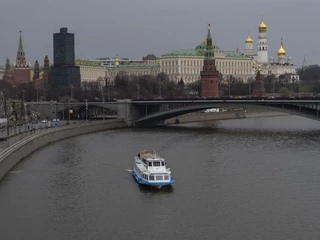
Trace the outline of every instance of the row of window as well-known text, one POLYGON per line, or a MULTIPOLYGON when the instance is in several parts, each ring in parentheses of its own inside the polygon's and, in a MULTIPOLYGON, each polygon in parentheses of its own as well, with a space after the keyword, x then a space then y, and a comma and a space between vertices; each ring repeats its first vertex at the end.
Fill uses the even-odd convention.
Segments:
MULTIPOLYGON (((203 64, 203 59, 198 59, 200 60, 180 60, 180 64, 186 66, 202 66, 203 64)), ((160 62, 160 66, 178 66, 179 64, 179 60, 161 60, 160 62)))
MULTIPOLYGON (((195 74, 199 75, 202 70, 202 68, 181 68, 181 72, 180 73, 178 68, 165 68, 161 70, 169 75, 172 74, 195 74)), ((221 72, 223 74, 251 74, 252 72, 252 68, 241 68, 237 69, 231 68, 221 67, 217 66, 217 70, 221 72)))
POLYGON ((169 180, 169 176, 168 174, 160 175, 152 175, 142 174, 142 178, 146 179, 144 180, 152 181, 156 181, 169 180))

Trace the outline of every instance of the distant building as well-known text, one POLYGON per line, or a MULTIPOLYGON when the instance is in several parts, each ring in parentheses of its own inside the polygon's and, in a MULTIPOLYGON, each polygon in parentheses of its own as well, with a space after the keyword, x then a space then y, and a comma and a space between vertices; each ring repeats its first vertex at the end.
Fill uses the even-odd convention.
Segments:
POLYGON ((142 58, 142 62, 144 63, 151 64, 155 64, 159 62, 159 59, 152 53, 153 54, 148 54, 147 56, 142 58))
POLYGON ((76 66, 80 67, 81 83, 86 82, 90 82, 95 81, 99 78, 105 79, 105 67, 101 65, 102 64, 96 61, 86 60, 75 59, 75 62, 76 66))
POLYGON ((105 66, 106 75, 105 75, 107 79, 113 81, 115 78, 119 73, 123 73, 129 76, 140 76, 147 75, 156 76, 158 75, 160 71, 160 67, 158 63, 140 63, 122 64, 118 61, 120 60, 116 56, 114 65, 109 65, 105 66))
MULTIPOLYGON (((204 59, 207 48, 207 39, 193 49, 180 49, 161 55, 160 60, 160 72, 164 72, 168 75, 170 80, 178 81, 182 79, 186 84, 200 80, 200 73, 204 64, 204 59)), ((215 62, 217 69, 220 73, 225 81, 231 76, 245 82, 254 77, 253 64, 253 56, 247 56, 239 51, 238 49, 234 51, 222 51, 218 45, 213 44, 212 49, 214 53, 215 62)))
POLYGON ((80 86, 81 80, 80 71, 80 67, 75 65, 75 54, 74 37, 74 33, 68 33, 68 28, 60 28, 60 32, 53 35, 54 47, 54 61, 53 65, 49 74, 49 83, 50 87, 57 88, 63 86, 69 86, 71 85, 76 86, 80 86))
POLYGON ((291 57, 286 58, 286 52, 284 48, 282 38, 279 49, 277 53, 279 59, 275 59, 272 55, 268 60, 268 54, 267 31, 267 27, 262 18, 262 20, 258 27, 259 32, 258 39, 257 50, 257 54, 254 54, 253 49, 253 41, 249 35, 245 43, 245 55, 253 57, 254 63, 253 69, 257 70, 259 67, 261 75, 273 75, 278 78, 283 75, 287 75, 290 76, 286 79, 290 82, 299 81, 299 77, 296 71, 296 68, 292 61, 291 57))

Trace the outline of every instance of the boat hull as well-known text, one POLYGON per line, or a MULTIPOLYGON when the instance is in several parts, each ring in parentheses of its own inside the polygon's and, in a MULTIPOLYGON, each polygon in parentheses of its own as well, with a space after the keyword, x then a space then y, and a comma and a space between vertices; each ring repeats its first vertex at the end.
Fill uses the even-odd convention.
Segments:
POLYGON ((154 187, 158 189, 160 189, 166 186, 169 186, 173 184, 174 183, 174 179, 172 177, 169 182, 150 182, 143 180, 145 179, 140 178, 138 174, 133 170, 132 169, 132 174, 135 179, 139 184, 149 186, 154 187))

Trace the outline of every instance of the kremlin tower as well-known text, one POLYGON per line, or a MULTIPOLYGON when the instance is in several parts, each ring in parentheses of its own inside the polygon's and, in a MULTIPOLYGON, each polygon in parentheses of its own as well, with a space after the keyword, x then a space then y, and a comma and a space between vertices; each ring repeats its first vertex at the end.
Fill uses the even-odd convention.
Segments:
POLYGON ((18 50, 16 59, 16 63, 14 64, 13 75, 13 84, 17 86, 27 83, 30 81, 30 68, 28 64, 26 62, 25 54, 22 41, 21 30, 20 32, 20 36, 18 50))
POLYGON ((203 69, 200 74, 201 76, 201 95, 202 97, 211 98, 218 98, 219 96, 218 85, 219 85, 218 81, 218 77, 219 73, 216 69, 215 62, 214 53, 212 45, 212 39, 210 29, 210 24, 208 24, 208 30, 206 44, 207 42, 207 48, 205 53, 203 69))

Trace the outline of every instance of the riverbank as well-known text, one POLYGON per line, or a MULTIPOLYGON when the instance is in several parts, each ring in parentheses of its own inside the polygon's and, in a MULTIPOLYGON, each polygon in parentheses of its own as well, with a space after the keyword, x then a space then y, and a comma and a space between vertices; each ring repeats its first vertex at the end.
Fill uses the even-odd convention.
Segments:
POLYGON ((237 119, 249 118, 260 117, 268 117, 283 116, 287 116, 291 114, 275 111, 268 110, 252 109, 248 109, 250 110, 235 112, 230 112, 216 113, 218 112, 207 113, 199 112, 182 115, 174 118, 169 119, 165 122, 168 124, 173 124, 188 123, 192 122, 209 121, 216 121, 220 120, 237 119))
POLYGON ((23 159, 30 154, 39 149, 51 143, 68 138, 85 134, 108 130, 113 129, 124 128, 127 126, 123 120, 110 120, 108 121, 104 121, 88 122, 80 124, 69 125, 58 128, 52 129, 42 132, 34 134, 19 141, 15 143, 0 153, 0 180, 5 176, 8 171, 23 159))

